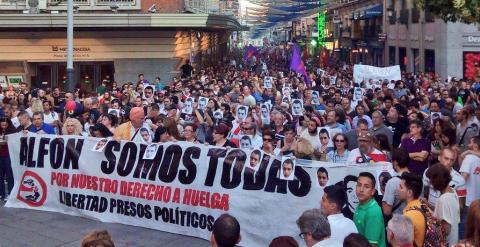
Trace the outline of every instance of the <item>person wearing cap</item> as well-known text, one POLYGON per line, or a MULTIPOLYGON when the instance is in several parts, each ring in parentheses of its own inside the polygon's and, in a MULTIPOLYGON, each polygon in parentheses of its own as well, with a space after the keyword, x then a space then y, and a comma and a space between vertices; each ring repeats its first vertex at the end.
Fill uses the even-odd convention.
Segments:
POLYGON ((338 185, 331 185, 324 188, 324 193, 322 197, 320 202, 322 213, 326 215, 331 227, 331 238, 339 242, 343 242, 345 237, 352 233, 359 233, 353 221, 347 218, 343 215, 341 211, 345 204, 347 199, 346 194, 342 186, 338 185))
POLYGON ((347 164, 357 164, 375 162, 383 162, 387 161, 386 155, 382 152, 374 147, 372 141, 372 134, 368 132, 363 131, 358 134, 357 138, 358 142, 358 148, 354 149, 351 151, 347 160, 347 164))
POLYGON ((129 121, 118 126, 115 131, 114 135, 114 139, 119 140, 134 141, 141 142, 142 140, 141 134, 139 132, 142 127, 146 128, 150 131, 149 124, 144 121, 145 115, 143 107, 133 107, 130 112, 129 117, 130 121, 129 121))

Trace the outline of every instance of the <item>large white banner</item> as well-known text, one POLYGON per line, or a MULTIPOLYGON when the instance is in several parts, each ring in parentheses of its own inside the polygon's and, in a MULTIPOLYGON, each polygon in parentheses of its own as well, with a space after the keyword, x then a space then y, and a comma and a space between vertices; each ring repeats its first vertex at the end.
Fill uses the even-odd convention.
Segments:
POLYGON ((401 80, 401 71, 399 65, 387 67, 378 67, 366 65, 361 65, 355 64, 353 70, 353 78, 355 83, 360 83, 363 81, 367 81, 371 79, 375 81, 381 81, 386 79, 390 82, 392 80, 401 80))
POLYGON ((7 137, 15 180, 15 186, 6 207, 35 209, 91 218, 106 222, 112 222, 144 227, 174 233, 209 239, 213 223, 221 214, 228 213, 236 217, 241 224, 242 246, 266 246, 275 237, 285 235, 297 237, 299 233, 295 221, 305 209, 319 208, 323 186, 341 181, 345 183, 349 202, 344 210, 347 215, 353 211, 358 202, 355 195, 355 176, 362 171, 369 171, 377 177, 384 171, 390 169, 390 165, 382 165, 346 167, 336 164, 293 160, 293 164, 288 164, 285 158, 275 158, 257 150, 227 149, 204 145, 195 145, 184 142, 166 143, 154 147, 132 142, 121 142, 74 136, 64 136, 25 134, 19 133, 7 137), (317 181, 317 173, 319 169, 328 173, 328 180, 317 181), (291 176, 288 167, 293 172, 291 176))

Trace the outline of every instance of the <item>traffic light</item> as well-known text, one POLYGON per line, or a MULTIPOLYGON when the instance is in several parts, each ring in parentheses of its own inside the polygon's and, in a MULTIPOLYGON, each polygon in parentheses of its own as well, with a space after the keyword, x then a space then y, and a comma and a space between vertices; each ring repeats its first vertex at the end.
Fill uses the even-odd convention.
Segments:
POLYGON ((312 39, 310 43, 312 45, 310 46, 316 47, 317 45, 317 41, 314 39, 312 39))

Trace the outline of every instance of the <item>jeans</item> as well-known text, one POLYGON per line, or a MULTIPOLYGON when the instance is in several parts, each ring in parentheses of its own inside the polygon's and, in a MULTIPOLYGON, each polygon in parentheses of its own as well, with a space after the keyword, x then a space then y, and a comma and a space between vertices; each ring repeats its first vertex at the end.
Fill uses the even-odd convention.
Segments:
POLYGON ((464 207, 463 214, 461 216, 461 220, 459 226, 459 239, 464 239, 465 230, 465 226, 469 207, 465 205, 464 207))
POLYGON ((12 171, 10 157, 6 156, 8 157, 0 157, 0 197, 5 197, 5 179, 7 183, 7 194, 11 194, 10 193, 13 188, 14 184, 13 172, 12 171))

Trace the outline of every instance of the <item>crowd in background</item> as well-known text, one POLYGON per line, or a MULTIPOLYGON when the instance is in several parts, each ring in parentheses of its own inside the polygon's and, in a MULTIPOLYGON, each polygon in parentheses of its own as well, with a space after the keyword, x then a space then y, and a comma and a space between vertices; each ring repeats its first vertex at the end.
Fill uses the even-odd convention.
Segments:
MULTIPOLYGON (((289 53, 278 47, 270 47, 253 56, 243 57, 241 53, 233 53, 222 61, 196 70, 187 61, 181 68, 179 77, 169 80, 146 78, 141 73, 135 82, 122 82, 102 81, 95 92, 63 92, 58 88, 49 89, 31 88, 24 82, 18 87, 3 88, 0 94, 0 130, 2 137, 0 144, 0 198, 5 199, 14 186, 6 135, 18 132, 31 132, 42 134, 73 135, 141 142, 147 144, 180 141, 208 144, 221 147, 258 149, 268 154, 352 165, 381 162, 391 162, 398 176, 390 176, 378 182, 372 174, 362 173, 356 179, 355 195, 359 202, 351 221, 340 212, 348 201, 341 184, 325 187, 320 210, 307 210, 297 221, 301 234, 308 246, 340 246, 346 241, 360 242, 363 236, 367 243, 376 246, 429 246, 433 237, 444 236, 446 245, 480 246, 480 103, 480 83, 456 78, 446 80, 429 73, 402 74, 402 81, 353 81, 352 65, 334 63, 320 68, 313 61, 307 62, 307 77, 289 70, 289 53), (383 191, 375 191, 377 181, 383 191)), ((286 242, 292 241, 287 238, 273 241, 286 242)))

